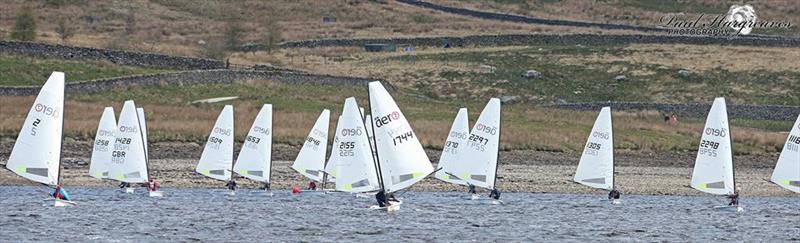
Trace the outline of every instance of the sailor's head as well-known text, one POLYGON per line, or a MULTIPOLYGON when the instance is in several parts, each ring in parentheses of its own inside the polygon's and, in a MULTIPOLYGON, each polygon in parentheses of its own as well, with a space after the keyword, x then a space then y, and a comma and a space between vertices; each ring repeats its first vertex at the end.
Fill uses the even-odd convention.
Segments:
POLYGON ((735 189, 735 192, 738 193, 741 189, 742 188, 737 186, 735 189))

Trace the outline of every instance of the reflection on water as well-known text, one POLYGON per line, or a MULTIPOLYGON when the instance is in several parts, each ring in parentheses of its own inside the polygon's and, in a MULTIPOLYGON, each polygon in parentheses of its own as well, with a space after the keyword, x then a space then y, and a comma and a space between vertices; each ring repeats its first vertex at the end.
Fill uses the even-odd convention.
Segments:
POLYGON ((225 191, 216 189, 165 189, 165 198, 148 198, 143 190, 135 194, 125 194, 112 189, 84 188, 71 188, 69 192, 79 203, 78 207, 60 208, 44 206, 45 187, 0 187, 0 233, 3 241, 44 240, 77 241, 95 240, 148 241, 176 240, 271 241, 375 241, 379 240, 404 241, 410 240, 435 241, 483 241, 487 240, 538 241, 634 240, 649 241, 767 240, 772 241, 800 240, 800 197, 782 197, 742 198, 744 213, 734 213, 711 210, 712 206, 724 204, 726 199, 719 197, 641 196, 624 196, 622 205, 611 205, 602 199, 604 194, 588 195, 503 193, 504 205, 492 205, 486 201, 468 201, 465 193, 431 193, 409 192, 400 196, 405 199, 401 211, 390 214, 366 209, 375 201, 342 193, 292 196, 288 191, 277 191, 273 197, 243 190, 231 197, 225 191))

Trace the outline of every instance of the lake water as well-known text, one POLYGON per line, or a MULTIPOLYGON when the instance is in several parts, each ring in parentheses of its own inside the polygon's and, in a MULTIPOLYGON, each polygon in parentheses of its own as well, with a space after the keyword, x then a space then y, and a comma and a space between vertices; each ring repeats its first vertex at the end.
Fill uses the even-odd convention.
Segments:
POLYGON ((739 213, 711 210, 712 205, 723 205, 726 199, 717 197, 648 196, 624 195, 622 205, 612 205, 602 200, 604 194, 584 195, 554 194, 503 193, 504 205, 494 205, 482 200, 466 200, 466 193, 409 192, 399 196, 405 200, 400 211, 393 213, 368 210, 374 199, 358 198, 342 193, 292 196, 288 191, 275 191, 273 198, 240 190, 236 196, 227 196, 222 189, 165 189, 165 198, 148 198, 142 189, 135 194, 125 194, 113 189, 85 188, 68 188, 68 193, 80 204, 76 207, 56 208, 44 203, 45 187, 0 187, 0 241, 115 241, 130 242, 153 241, 291 241, 356 242, 386 240, 393 242, 424 241, 697 241, 722 240, 745 241, 800 241, 800 197, 742 197, 741 202, 746 211, 739 213))

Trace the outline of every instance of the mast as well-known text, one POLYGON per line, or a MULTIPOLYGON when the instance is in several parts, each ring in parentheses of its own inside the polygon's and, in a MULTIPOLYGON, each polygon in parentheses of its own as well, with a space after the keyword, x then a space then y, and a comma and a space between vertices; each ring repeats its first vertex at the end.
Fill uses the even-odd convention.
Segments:
POLYGON ((58 174, 56 180, 56 186, 60 186, 60 180, 61 172, 62 170, 60 165, 61 163, 61 159, 63 155, 63 143, 64 131, 65 127, 64 126, 64 122, 66 114, 66 108, 65 104, 66 96, 66 76, 65 74, 64 83, 64 92, 62 96, 62 116, 61 133, 60 138, 61 142, 59 150, 59 155, 57 163, 58 163, 58 174))
POLYGON ((497 174, 499 166, 499 160, 500 156, 499 155, 501 142, 502 128, 502 105, 501 103, 500 113, 500 117, 498 121, 498 141, 497 158, 495 172, 494 180, 492 189, 496 189, 497 185, 496 184, 498 175, 497 174))
MULTIPOLYGON (((325 144, 326 150, 322 153, 324 153, 323 160, 323 168, 321 172, 323 174, 322 175, 321 187, 324 191, 326 183, 328 174, 325 171, 326 166, 327 168, 327 162, 326 158, 328 158, 327 153, 327 145, 328 137, 326 136, 325 140, 326 146, 325 144)), ((329 128, 330 124, 329 125, 329 126, 325 128, 329 131, 325 133, 328 134, 330 130, 329 128)), ((330 116, 328 120, 330 122, 330 116)), ((312 132, 314 128, 312 126, 312 132)))
MULTIPOLYGON (((727 116, 727 103, 726 105, 726 124, 727 122, 729 132, 728 133, 728 138, 730 147, 731 155, 731 164, 732 176, 733 176, 732 180, 733 184, 733 189, 735 195, 737 192, 736 188, 735 175, 735 164, 733 160, 733 155, 732 151, 733 147, 732 140, 732 131, 730 128, 729 120, 727 116)), ((791 135, 791 130, 790 133, 791 135)))
MULTIPOLYGON (((233 107, 231 104, 232 108, 232 122, 231 126, 232 128, 231 130, 233 138, 232 141, 233 141, 231 146, 235 148, 235 113, 233 109, 233 107)), ((234 153, 235 153, 235 150, 232 149, 234 152, 232 152, 232 160, 230 172, 230 176, 229 181, 232 181, 234 177, 234 172, 235 157, 234 153)))
MULTIPOLYGON (((151 177, 149 169, 149 154, 146 152, 148 151, 146 147, 147 147, 149 143, 148 142, 144 140, 144 134, 146 127, 140 125, 144 124, 141 121, 142 117, 139 117, 138 111, 136 112, 137 116, 137 122, 140 126, 140 136, 143 142, 143 152, 145 155, 145 161, 147 177, 145 179, 148 183, 150 178, 151 177)), ((144 114, 144 110, 142 110, 143 115, 144 114)))
POLYGON ((616 179, 615 181, 616 174, 615 176, 616 163, 613 158, 614 150, 613 143, 614 145, 613 138, 614 140, 613 131, 613 117, 611 112, 611 108, 609 106, 609 118, 611 126, 611 130, 610 134, 612 134, 610 140, 611 138, 611 148, 610 148, 612 152, 612 172, 611 176, 612 184, 612 190, 615 190, 615 185, 616 179))
MULTIPOLYGON (((272 151, 271 153, 273 141, 270 137, 270 155, 268 159, 269 161, 269 174, 267 178, 267 189, 271 191, 270 184, 271 184, 272 172, 273 163, 272 156, 272 151)), ((274 134, 274 128, 272 120, 272 116, 274 113, 274 109, 273 111, 272 106, 270 103, 270 115, 269 113, 270 119, 270 135, 268 136, 273 136, 274 134)), ((233 177, 233 172, 232 175, 233 177)))
MULTIPOLYGON (((380 189, 385 193, 385 188, 383 178, 381 171, 380 162, 378 153, 377 148, 376 134, 374 134, 374 124, 371 120, 370 122, 370 127, 373 133, 372 132, 372 137, 373 143, 372 143, 370 144, 370 148, 375 150, 374 151, 373 162, 376 166, 377 173, 379 185, 380 185, 380 189), (373 144, 374 144, 375 149, 373 148, 373 144)), ((368 88, 368 105, 370 109, 370 111, 372 111, 371 106, 371 95, 369 91, 369 85, 368 88)), ((372 151, 369 152, 372 153, 372 151)))

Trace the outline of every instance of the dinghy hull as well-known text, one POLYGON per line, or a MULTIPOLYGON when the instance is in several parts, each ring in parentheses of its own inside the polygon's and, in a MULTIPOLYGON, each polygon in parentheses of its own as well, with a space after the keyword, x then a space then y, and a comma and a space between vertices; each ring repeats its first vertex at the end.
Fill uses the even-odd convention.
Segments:
POLYGON ((135 192, 135 189, 133 188, 125 188, 125 193, 131 194, 135 192))
POLYGON ((149 196, 152 197, 163 197, 163 191, 149 191, 149 196))
POLYGON ((731 206, 725 205, 727 206, 716 206, 712 209, 719 211, 730 212, 743 212, 743 207, 739 206, 731 206))
POLYGON ((68 207, 78 205, 74 202, 65 200, 58 199, 55 199, 54 202, 54 206, 57 207, 68 207))

